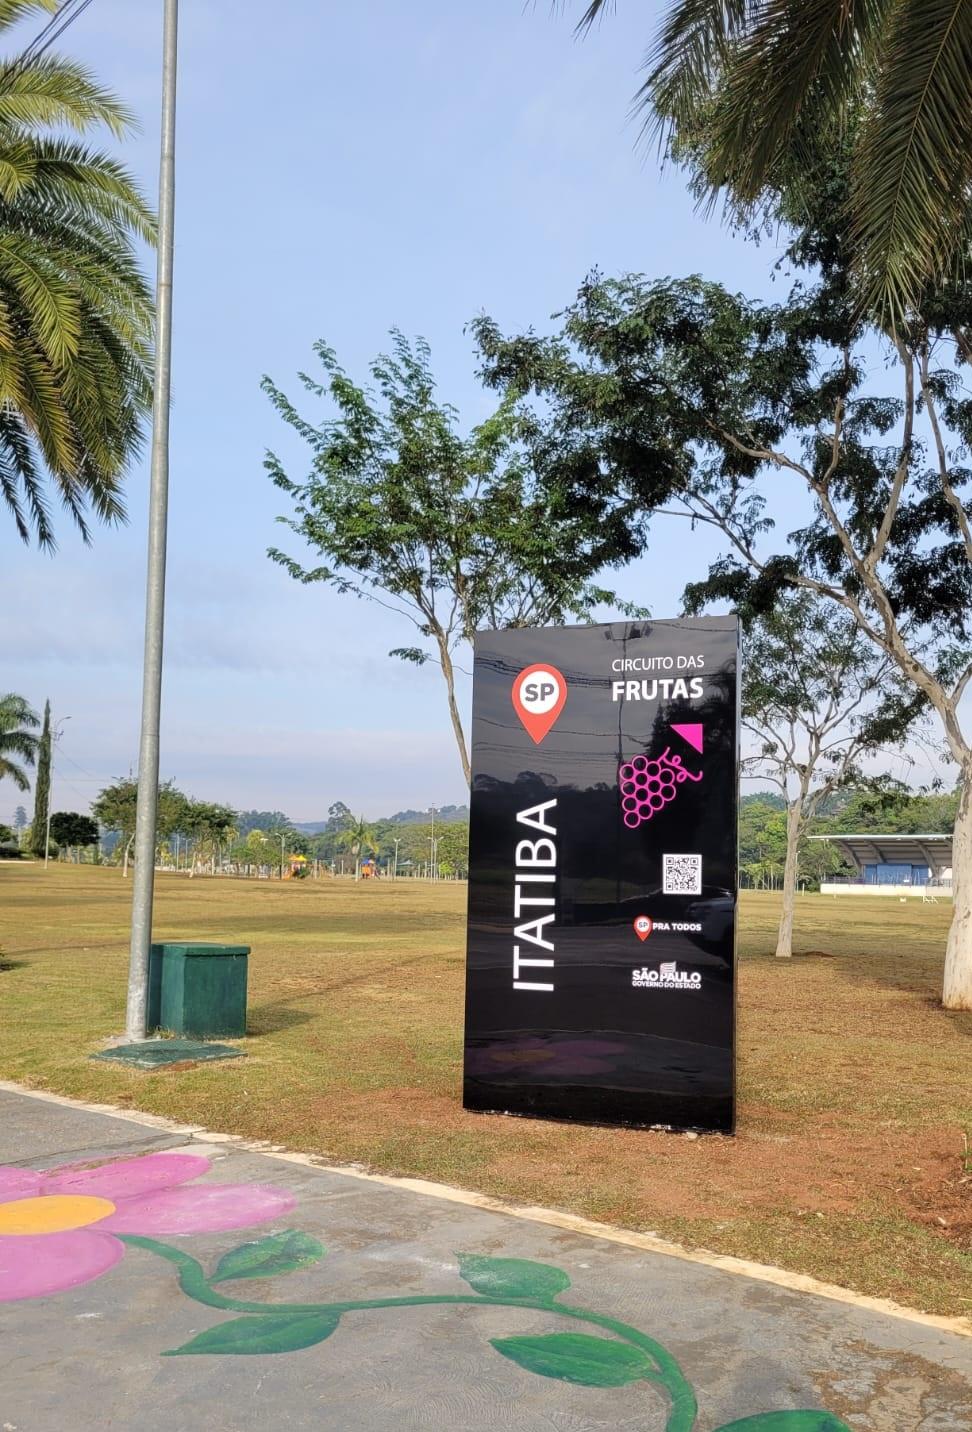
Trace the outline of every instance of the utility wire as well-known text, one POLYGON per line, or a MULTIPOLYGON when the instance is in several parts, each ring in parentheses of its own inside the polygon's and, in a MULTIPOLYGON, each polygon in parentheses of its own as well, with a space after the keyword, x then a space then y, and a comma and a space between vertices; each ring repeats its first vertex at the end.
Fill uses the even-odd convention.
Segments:
POLYGON ((17 58, 0 73, 0 83, 7 82, 39 59, 91 4, 93 0, 64 0, 64 2, 17 58))
POLYGON ((31 48, 30 60, 34 61, 54 44, 59 37, 72 25, 91 4, 93 0, 66 0, 52 19, 60 22, 45 39, 43 30, 31 48))

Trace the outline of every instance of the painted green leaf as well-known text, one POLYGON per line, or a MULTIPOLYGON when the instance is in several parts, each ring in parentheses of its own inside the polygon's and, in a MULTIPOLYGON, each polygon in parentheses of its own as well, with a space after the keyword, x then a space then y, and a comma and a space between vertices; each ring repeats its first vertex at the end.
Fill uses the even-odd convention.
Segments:
POLYGON ((571 1286, 567 1273, 553 1266, 527 1260, 499 1258, 459 1253, 458 1257, 461 1276, 478 1293, 485 1296, 549 1300, 571 1286))
POLYGON ((210 1282, 215 1283, 228 1280, 271 1276, 296 1270, 316 1262, 326 1253, 323 1245, 314 1237, 298 1230, 289 1230, 240 1245, 223 1256, 210 1282))
POLYGON ((792 1410, 757 1414, 724 1425, 715 1432, 852 1432, 847 1424, 833 1414, 822 1410, 792 1410))
POLYGON ((625 1343, 582 1334, 556 1334, 536 1337, 515 1337, 491 1340, 493 1346, 503 1355, 527 1370, 549 1377, 593 1387, 615 1387, 646 1379, 655 1380, 656 1374, 653 1362, 647 1354, 625 1343))
POLYGON ((334 1332, 340 1320, 340 1314, 328 1311, 310 1313, 280 1312, 245 1316, 222 1323, 208 1329, 180 1347, 162 1354, 168 1356, 195 1354, 234 1354, 238 1355, 271 1354, 294 1351, 321 1343, 334 1332))

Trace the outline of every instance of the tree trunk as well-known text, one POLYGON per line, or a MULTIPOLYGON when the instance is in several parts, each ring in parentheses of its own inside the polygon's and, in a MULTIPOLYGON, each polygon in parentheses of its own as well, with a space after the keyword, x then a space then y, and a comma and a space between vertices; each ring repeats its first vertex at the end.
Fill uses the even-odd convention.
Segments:
POLYGON ((953 836, 953 863, 952 870, 953 912, 947 940, 942 1002, 946 1009, 972 1010, 972 756, 967 756, 963 766, 959 802, 953 836))
POLYGON ((798 866, 798 848, 800 835, 803 799, 801 795, 789 804, 787 810, 787 835, 785 864, 782 886, 783 898, 776 953, 777 958, 790 958, 792 954, 792 941, 798 866))
POLYGON ((445 637, 436 633, 440 654, 441 667, 447 688, 449 712, 467 786, 471 783, 471 770, 470 759, 460 715, 455 695, 455 683, 453 666, 445 637))

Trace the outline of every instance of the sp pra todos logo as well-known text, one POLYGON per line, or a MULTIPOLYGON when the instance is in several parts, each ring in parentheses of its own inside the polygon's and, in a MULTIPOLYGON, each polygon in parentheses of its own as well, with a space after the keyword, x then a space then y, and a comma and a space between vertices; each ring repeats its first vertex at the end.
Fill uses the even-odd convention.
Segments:
POLYGON ((547 663, 532 665, 520 672, 513 683, 512 700, 517 715, 533 742, 539 746, 561 714, 567 698, 567 683, 561 672, 555 667, 547 663))

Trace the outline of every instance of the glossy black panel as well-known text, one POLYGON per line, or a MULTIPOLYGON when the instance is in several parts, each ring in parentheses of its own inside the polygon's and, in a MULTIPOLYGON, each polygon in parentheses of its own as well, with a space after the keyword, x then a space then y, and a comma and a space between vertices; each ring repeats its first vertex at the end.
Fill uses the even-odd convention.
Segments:
POLYGON ((731 617, 480 633, 475 654, 464 1100, 468 1109, 594 1122, 731 1132, 734 1125, 736 842, 738 767, 737 624, 731 617))

